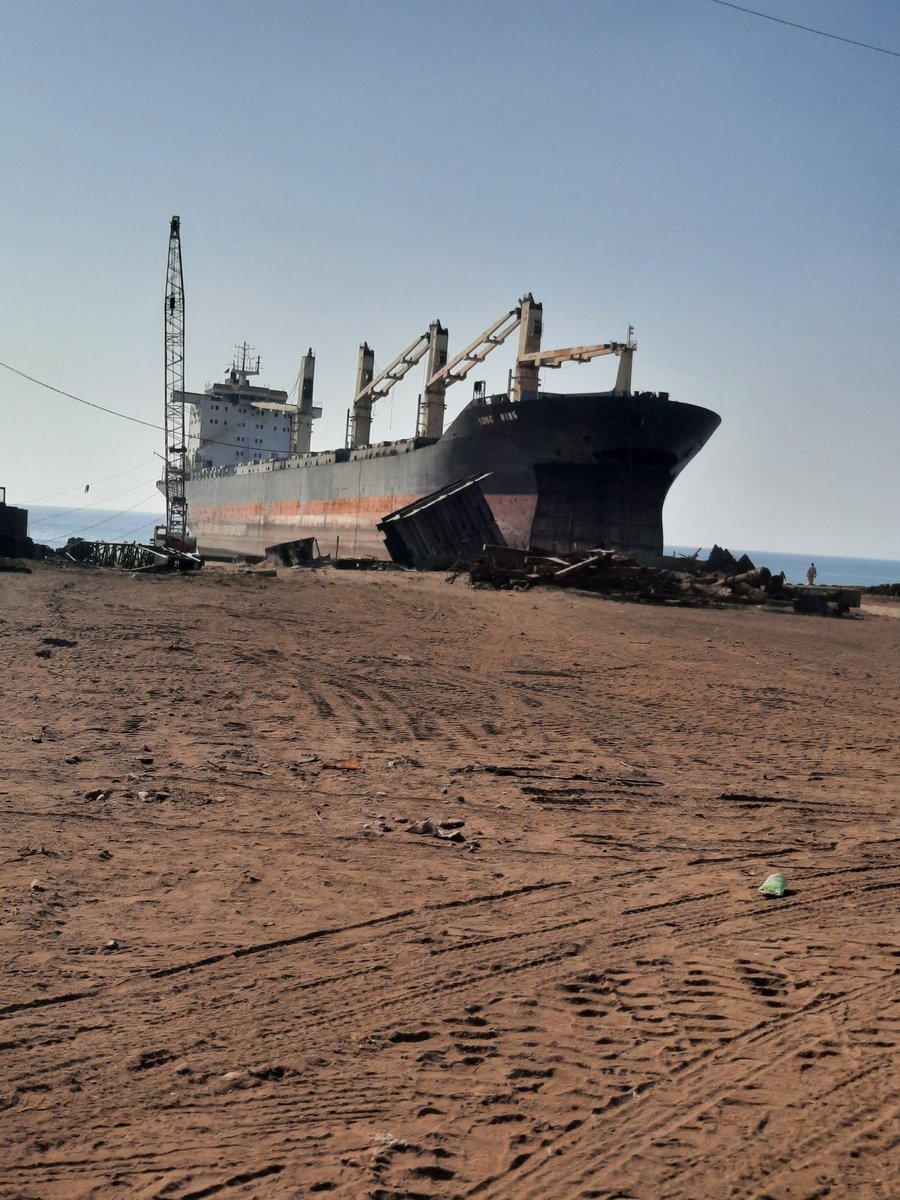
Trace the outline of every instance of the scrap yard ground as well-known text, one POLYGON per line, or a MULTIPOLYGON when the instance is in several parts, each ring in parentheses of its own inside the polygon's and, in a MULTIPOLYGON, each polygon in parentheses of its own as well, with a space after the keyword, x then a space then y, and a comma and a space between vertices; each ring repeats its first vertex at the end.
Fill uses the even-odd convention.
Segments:
POLYGON ((417 574, 282 570, 276 578, 211 568, 194 577, 140 577, 38 564, 31 575, 0 574, 3 702, 0 1054, 0 1195, 6 1200, 331 1196, 391 1200, 478 1196, 492 1200, 633 1200, 890 1198, 898 1196, 898 758, 898 604, 882 599, 843 621, 741 608, 694 610, 625 604, 571 591, 492 592, 417 574), (766 901, 756 888, 773 871, 789 876, 789 895, 766 901))

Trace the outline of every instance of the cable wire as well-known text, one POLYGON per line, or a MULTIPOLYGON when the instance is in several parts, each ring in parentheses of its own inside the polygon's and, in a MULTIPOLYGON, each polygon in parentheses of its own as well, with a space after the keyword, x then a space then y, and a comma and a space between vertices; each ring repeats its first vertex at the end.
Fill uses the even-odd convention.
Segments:
POLYGON ((151 478, 151 480, 143 480, 138 483, 111 496, 86 506, 82 506, 72 511, 81 511, 92 508, 102 510, 102 507, 111 501, 127 495, 140 488, 148 486, 153 487, 156 495, 162 499, 161 493, 156 488, 157 481, 151 478))
MULTIPOLYGON (((164 431, 164 427, 100 405, 58 388, 34 377, 0 360, 0 366, 21 377, 39 386, 47 389, 55 393, 97 410, 158 430, 164 431)), ((226 447, 245 450, 249 449, 274 454, 284 452, 281 448, 260 446, 256 447, 250 447, 249 443, 225 442, 218 439, 211 439, 212 443, 226 447)))
POLYGON ((73 532, 68 535, 70 537, 76 536, 109 522, 137 508, 143 503, 147 503, 159 494, 155 492, 152 496, 146 497, 127 508, 73 532))
POLYGON ((709 2, 741 12, 759 17, 789 27, 862 48, 868 49, 896 57, 900 57, 900 51, 898 51, 852 39, 777 17, 773 15, 739 5, 728 0, 709 0, 709 2))
MULTIPOLYGON (((148 523, 147 520, 125 532, 120 540, 124 540, 145 528, 148 523)), ((147 512, 146 514, 148 518, 151 517, 155 518, 160 516, 164 519, 164 514, 147 512)))
POLYGON ((137 470, 152 464, 144 462, 130 468, 98 480, 89 481, 87 485, 80 484, 58 492, 22 502, 23 507, 39 504, 45 500, 72 493, 76 491, 83 492, 86 487, 96 486, 137 470))
POLYGON ((151 481, 142 480, 137 484, 111 496, 98 501, 92 501, 87 504, 74 507, 69 509, 70 514, 92 509, 97 510, 102 510, 102 506, 110 501, 121 497, 142 487, 149 486, 151 481))
POLYGON ((100 405, 58 388, 34 377, 0 360, 0 366, 25 379, 58 394, 92 408, 154 429, 161 430, 162 426, 144 420, 100 405))

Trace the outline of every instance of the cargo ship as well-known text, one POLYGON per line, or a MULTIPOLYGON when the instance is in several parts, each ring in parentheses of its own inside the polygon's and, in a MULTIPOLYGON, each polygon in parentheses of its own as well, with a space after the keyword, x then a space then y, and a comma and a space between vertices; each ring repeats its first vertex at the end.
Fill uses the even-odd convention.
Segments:
POLYGON ((649 560, 663 554, 662 504, 676 476, 704 445, 721 421, 709 409, 670 400, 667 392, 631 391, 632 360, 636 347, 630 328, 626 341, 541 350, 542 307, 529 294, 455 357, 449 358, 447 330, 437 321, 377 375, 370 346, 360 346, 355 395, 348 413, 346 446, 327 452, 311 452, 312 423, 322 412, 313 402, 315 358, 311 350, 302 358, 295 404, 282 392, 252 384, 260 365, 243 346, 223 381, 201 393, 184 393, 188 455, 184 488, 190 527, 201 553, 210 557, 254 556, 277 543, 314 535, 323 553, 387 557, 377 523, 391 512, 462 478, 488 473, 481 486, 507 544, 561 554, 605 546, 649 560), (371 445, 371 408, 423 357, 427 362, 415 437, 371 445), (461 380, 517 328, 518 352, 506 392, 490 395, 480 382, 460 414, 444 430, 445 388, 461 380), (587 362, 605 354, 619 358, 614 388, 604 392, 556 393, 540 389, 540 372, 570 362, 587 362))

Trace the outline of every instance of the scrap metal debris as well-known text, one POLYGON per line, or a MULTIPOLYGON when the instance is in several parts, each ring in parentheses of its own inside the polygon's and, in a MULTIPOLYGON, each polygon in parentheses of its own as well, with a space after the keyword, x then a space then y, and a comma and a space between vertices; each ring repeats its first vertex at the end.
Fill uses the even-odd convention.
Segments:
POLYGON ((379 559, 372 556, 342 556, 334 559, 330 564, 337 570, 348 570, 385 571, 399 569, 401 565, 391 560, 379 559))
MULTIPOLYGON (((28 534, 28 509, 5 504, 6 491, 5 487, 0 487, 0 558, 17 559, 29 559, 41 556, 42 547, 37 547, 28 534)), ((6 564, 2 569, 10 571, 27 569, 6 564)))
POLYGON ((705 563, 692 555, 687 570, 679 571, 642 564, 634 557, 603 548, 561 556, 497 545, 485 545, 478 562, 457 564, 446 578, 451 582, 467 570, 471 585, 520 590, 549 585, 568 586, 641 602, 688 606, 705 606, 721 604, 757 604, 772 609, 791 609, 795 612, 845 615, 851 607, 860 607, 861 589, 786 584, 784 573, 775 575, 766 567, 756 567, 745 554, 739 560, 717 546, 705 563))
POLYGON ((70 538, 61 553, 64 558, 81 565, 118 568, 133 571, 151 572, 164 571, 194 571, 202 568, 202 560, 197 554, 168 548, 132 543, 119 543, 91 541, 79 538, 70 538))
POLYGON ((502 544, 504 539, 479 483, 491 473, 487 472, 460 479, 385 516, 377 527, 382 534, 389 553, 395 562, 406 567, 427 570, 447 568, 458 559, 477 556, 483 543, 502 544))
POLYGON ((290 566, 317 567, 330 561, 330 557, 321 555, 316 537, 306 537, 300 539, 279 543, 265 548, 265 561, 274 565, 290 566))
POLYGON ((480 560, 469 567, 470 583, 520 590, 544 585, 573 586, 589 590, 663 600, 680 594, 683 590, 682 577, 670 571, 644 566, 631 557, 603 549, 594 550, 587 553, 559 556, 495 545, 486 545, 480 560))

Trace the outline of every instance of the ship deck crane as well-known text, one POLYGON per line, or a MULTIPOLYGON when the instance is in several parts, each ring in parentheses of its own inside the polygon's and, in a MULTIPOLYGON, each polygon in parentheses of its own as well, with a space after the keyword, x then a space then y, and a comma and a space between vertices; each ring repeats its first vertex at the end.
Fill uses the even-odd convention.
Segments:
POLYGON ((597 357, 609 354, 620 354, 629 347, 622 343, 605 343, 563 348, 554 350, 546 350, 524 355, 518 361, 542 368, 546 367, 554 369, 562 366, 564 362, 570 362, 584 363, 597 357))
POLYGON ((431 340, 429 331, 419 336, 386 367, 378 375, 374 375, 374 352, 365 342, 360 348, 357 387, 348 432, 351 447, 356 448, 369 444, 371 429, 371 411, 374 401, 387 395, 395 384, 402 380, 412 367, 420 361, 428 350, 431 340))
POLYGON ((361 346, 357 378, 357 389, 352 414, 350 443, 353 449, 368 445, 371 428, 371 409, 373 401, 382 397, 398 382, 429 352, 426 374, 427 383, 421 401, 418 432, 423 436, 436 439, 442 434, 445 405, 444 395, 447 386, 464 378, 474 366, 484 361, 489 353, 504 342, 521 321, 522 310, 521 306, 506 312, 451 360, 447 359, 447 329, 437 320, 377 376, 373 375, 374 353, 366 342, 361 346))
POLYGON ((370 435, 372 402, 386 394, 429 352, 425 388, 421 398, 417 434, 432 439, 438 439, 443 431, 446 388, 462 379, 519 327, 519 340, 510 397, 515 402, 537 394, 540 368, 558 368, 567 362, 585 363, 597 357, 612 354, 620 358, 614 393, 621 395, 630 395, 632 359, 635 347, 630 326, 626 343, 609 342, 540 351, 543 328, 542 307, 529 292, 517 306, 498 318, 452 359, 447 359, 447 331, 437 320, 376 377, 374 373, 374 352, 365 342, 360 348, 356 395, 350 425, 352 432, 349 443, 353 449, 368 445, 370 435))
POLYGON ((522 316, 521 307, 517 307, 504 314, 479 334, 477 338, 451 359, 447 361, 447 339, 446 330, 442 331, 443 341, 429 365, 427 380, 421 401, 419 419, 419 432, 425 437, 436 439, 441 437, 446 406, 445 392, 448 386, 465 378, 474 366, 483 362, 494 349, 503 344, 511 332, 520 324, 522 316))
POLYGON ((542 368, 558 369, 566 362, 585 363, 597 357, 610 354, 619 356, 619 364, 614 392, 620 395, 628 395, 631 390, 631 374, 633 353, 636 347, 629 334, 629 341, 625 343, 609 343, 580 346, 547 351, 541 351, 523 355, 517 362, 520 367, 529 366, 538 370, 542 368))
POLYGON ((516 307, 499 318, 430 378, 428 384, 441 381, 448 385, 463 379, 474 366, 483 362, 492 351, 504 342, 511 332, 521 323, 521 308, 516 307))

